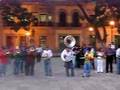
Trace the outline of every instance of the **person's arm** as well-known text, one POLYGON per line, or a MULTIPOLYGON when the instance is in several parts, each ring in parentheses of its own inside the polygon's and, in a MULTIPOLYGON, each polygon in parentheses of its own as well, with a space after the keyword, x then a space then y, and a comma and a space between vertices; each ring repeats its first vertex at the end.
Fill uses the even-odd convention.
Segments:
POLYGON ((120 49, 117 49, 116 52, 116 57, 120 57, 120 49))
POLYGON ((49 53, 48 57, 51 58, 53 55, 52 50, 49 50, 48 55, 49 53))
POLYGON ((43 49, 42 56, 43 57, 47 56, 46 55, 45 51, 43 49))
POLYGON ((65 52, 64 50, 61 54, 61 59, 64 61, 66 61, 65 56, 66 58, 65 52))

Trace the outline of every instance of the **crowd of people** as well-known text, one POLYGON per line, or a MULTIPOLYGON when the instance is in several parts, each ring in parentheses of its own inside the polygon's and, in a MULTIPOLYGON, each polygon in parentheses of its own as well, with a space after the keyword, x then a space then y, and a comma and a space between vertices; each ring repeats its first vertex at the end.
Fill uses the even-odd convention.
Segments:
POLYGON ((65 64, 66 75, 69 76, 74 76, 74 69, 77 68, 82 68, 83 70, 83 77, 88 77, 92 74, 90 74, 91 70, 96 70, 97 73, 103 73, 104 71, 107 73, 113 73, 113 63, 117 64, 116 65, 117 72, 115 73, 120 74, 120 45, 118 45, 117 49, 115 45, 115 44, 112 43, 108 44, 108 46, 99 48, 97 48, 90 46, 86 46, 82 47, 76 46, 72 48, 70 48, 66 47, 61 54, 61 57, 65 64), (70 75, 70 71, 71 69, 71 73, 70 75), (105 65, 104 63, 105 61, 105 65), (105 66, 105 70, 104 69, 105 66), (73 57, 74 56, 76 57, 73 57))
POLYGON ((27 46, 25 42, 22 42, 20 45, 14 48, 9 48, 1 47, 0 50, 0 74, 1 78, 3 76, 5 76, 6 72, 7 65, 11 62, 13 62, 13 74, 16 75, 20 75, 18 74, 23 73, 27 76, 29 75, 33 76, 34 74, 35 60, 36 58, 38 63, 39 61, 40 63, 41 57, 42 48, 37 48, 32 44, 29 46, 27 46))
MULTIPOLYGON (((106 64, 105 71, 107 73, 113 73, 113 62, 117 63, 116 64, 117 74, 120 74, 120 46, 119 44, 117 49, 114 44, 110 43, 107 47, 103 48, 99 48, 84 46, 85 47, 76 46, 72 48, 67 47, 62 51, 60 55, 61 59, 64 63, 65 70, 66 74, 66 76, 75 76, 75 72, 74 70, 75 68, 79 68, 83 69, 83 77, 89 77, 91 74, 91 70, 96 70, 98 74, 99 73, 103 73, 104 71, 104 64, 105 66, 106 64), (105 64, 104 63, 105 60, 105 64)), ((38 62, 40 62, 42 58, 43 61, 45 74, 45 76, 51 76, 53 75, 51 63, 53 55, 53 53, 51 49, 47 46, 43 48, 41 47, 36 48, 32 43, 30 46, 26 46, 25 42, 22 42, 20 45, 15 48, 10 49, 6 48, 0 48, 0 77, 5 76, 6 74, 7 64, 8 66, 9 61, 13 60, 13 73, 14 75, 18 75, 22 73, 27 76, 33 76, 35 72, 34 73, 35 64, 36 60, 38 62)))

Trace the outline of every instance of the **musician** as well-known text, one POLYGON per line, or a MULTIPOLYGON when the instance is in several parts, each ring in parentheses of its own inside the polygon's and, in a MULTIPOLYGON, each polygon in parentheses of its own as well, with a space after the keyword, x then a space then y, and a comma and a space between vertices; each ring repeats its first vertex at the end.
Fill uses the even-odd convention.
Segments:
POLYGON ((91 57, 90 62, 93 70, 95 70, 95 61, 94 60, 96 52, 94 48, 91 48, 90 53, 91 53, 91 57))
POLYGON ((37 62, 40 62, 41 61, 41 57, 43 50, 43 49, 40 45, 37 49, 36 47, 36 56, 37 62))
POLYGON ((84 54, 85 59, 83 69, 83 77, 89 77, 90 76, 91 66, 90 60, 92 57, 90 50, 91 49, 87 49, 85 55, 84 54))
POLYGON ((25 75, 28 76, 30 75, 31 76, 35 75, 34 74, 35 61, 36 51, 35 53, 35 48, 33 47, 29 47, 27 51, 27 57, 25 61, 25 75))
POLYGON ((22 41, 19 46, 21 54, 21 61, 20 70, 22 74, 24 72, 25 62, 25 61, 27 57, 27 49, 26 42, 24 41, 22 41))
POLYGON ((104 53, 103 48, 99 48, 96 54, 97 54, 96 63, 97 72, 99 73, 103 72, 104 66, 103 67, 104 63, 104 53))
POLYGON ((8 59, 6 54, 2 48, 0 48, 0 76, 5 76, 6 74, 6 67, 8 63, 8 59))
POLYGON ((16 47, 16 48, 13 54, 14 58, 14 63, 13 61, 14 65, 14 75, 18 75, 20 72, 21 59, 21 53, 19 47, 16 47))
POLYGON ((81 49, 79 45, 75 45, 77 46, 73 47, 73 51, 74 51, 76 55, 74 56, 76 56, 75 59, 75 66, 76 68, 80 68, 81 66, 82 65, 83 65, 84 60, 80 57, 83 57, 84 56, 82 51, 82 47, 81 49))
POLYGON ((72 49, 67 47, 67 48, 64 49, 61 54, 61 58, 64 62, 65 70, 66 70, 66 74, 69 78, 70 75, 73 76, 74 76, 74 68, 72 60, 73 58, 74 53, 72 49), (71 73, 71 75, 69 72, 70 69, 71 73))
POLYGON ((110 68, 110 73, 113 73, 113 57, 115 50, 111 48, 111 44, 108 44, 108 45, 105 50, 106 60, 106 73, 108 73, 109 72, 109 68, 110 68))
POLYGON ((43 51, 42 54, 42 56, 44 60, 44 65, 45 75, 48 76, 52 76, 52 70, 51 63, 51 59, 53 55, 52 50, 47 47, 49 46, 46 46, 43 51))

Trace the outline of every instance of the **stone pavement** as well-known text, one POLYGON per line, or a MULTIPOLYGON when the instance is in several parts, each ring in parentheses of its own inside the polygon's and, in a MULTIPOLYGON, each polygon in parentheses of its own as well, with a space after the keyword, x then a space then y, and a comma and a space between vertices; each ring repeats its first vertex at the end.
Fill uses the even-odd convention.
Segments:
POLYGON ((120 90, 120 76, 115 74, 115 71, 113 74, 109 73, 96 73, 96 71, 92 71, 91 76, 92 77, 87 78, 83 78, 82 75, 82 70, 80 69, 76 69, 75 72, 75 77, 66 77, 65 74, 64 70, 63 63, 60 58, 53 58, 52 63, 53 73, 53 77, 48 77, 44 76, 43 66, 43 62, 41 60, 41 62, 36 64, 35 72, 35 76, 26 76, 22 75, 16 76, 12 75, 12 65, 9 65, 8 68, 7 76, 3 78, 0 78, 0 90, 120 90))

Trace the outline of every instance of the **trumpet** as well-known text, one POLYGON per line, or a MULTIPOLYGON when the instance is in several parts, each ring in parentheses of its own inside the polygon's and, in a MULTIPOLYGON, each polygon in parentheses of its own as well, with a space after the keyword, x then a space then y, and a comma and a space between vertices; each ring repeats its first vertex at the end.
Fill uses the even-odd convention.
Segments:
POLYGON ((9 54, 11 53, 8 51, 6 51, 7 56, 9 54))

